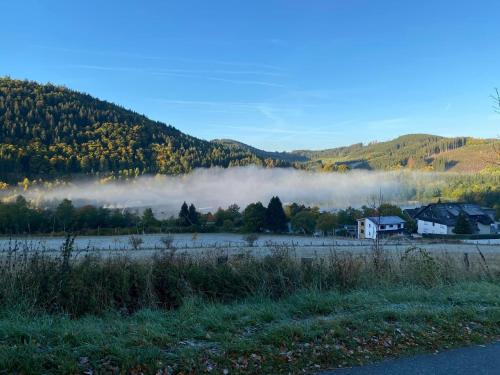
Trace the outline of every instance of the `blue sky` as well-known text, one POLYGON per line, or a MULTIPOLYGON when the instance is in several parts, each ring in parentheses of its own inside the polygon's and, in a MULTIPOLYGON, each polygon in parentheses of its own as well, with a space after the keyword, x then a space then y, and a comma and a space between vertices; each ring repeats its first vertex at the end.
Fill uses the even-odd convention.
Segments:
POLYGON ((185 132, 204 139, 233 138, 268 150, 316 149, 392 138, 402 134, 421 132, 445 135, 499 136, 500 116, 495 114, 489 96, 500 83, 500 1, 430 0, 419 1, 383 0, 285 0, 83 1, 3 1, 0 58, 0 75, 61 84, 119 104, 176 127, 185 132))

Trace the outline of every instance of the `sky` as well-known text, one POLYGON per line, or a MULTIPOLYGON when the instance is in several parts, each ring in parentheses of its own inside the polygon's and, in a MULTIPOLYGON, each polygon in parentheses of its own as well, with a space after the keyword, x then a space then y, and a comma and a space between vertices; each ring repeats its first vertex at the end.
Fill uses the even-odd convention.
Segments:
POLYGON ((203 139, 231 138, 268 150, 322 149, 362 142, 387 140, 408 133, 429 133, 448 136, 494 137, 500 135, 500 115, 494 113, 490 96, 500 84, 500 1, 432 0, 412 1, 390 0, 233 0, 131 1, 3 0, 2 5, 2 30, 0 34, 0 75, 63 85, 115 103, 176 127, 182 131, 203 139))

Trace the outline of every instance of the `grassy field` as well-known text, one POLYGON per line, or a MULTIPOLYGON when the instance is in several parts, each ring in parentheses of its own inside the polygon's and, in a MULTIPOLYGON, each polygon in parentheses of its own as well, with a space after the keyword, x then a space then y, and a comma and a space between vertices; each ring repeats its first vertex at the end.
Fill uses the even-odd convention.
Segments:
POLYGON ((222 258, 217 256, 195 259, 178 256, 171 250, 146 261, 125 258, 103 259, 91 257, 75 261, 71 254, 71 240, 67 241, 58 258, 35 255, 11 254, 2 258, 0 268, 0 368, 5 373, 39 374, 97 373, 166 374, 246 374, 311 373, 321 369, 368 363, 382 358, 443 349, 475 342, 484 342, 500 336, 500 276, 498 264, 492 260, 484 261, 480 254, 464 259, 449 255, 432 255, 422 249, 411 248, 396 257, 374 247, 371 255, 336 255, 305 262, 295 258, 282 246, 266 258, 222 258))
POLYGON ((279 301, 257 298, 226 305, 191 299, 176 311, 144 310, 125 316, 116 312, 74 319, 65 316, 41 314, 31 315, 14 311, 3 312, 0 317, 0 366, 5 372, 66 374, 71 373, 194 373, 300 373, 304 370, 312 372, 324 368, 361 364, 387 357, 446 348, 476 342, 484 342, 500 334, 500 286, 486 282, 467 282, 449 286, 442 286, 429 289, 421 287, 388 288, 341 293, 337 292, 301 291, 279 301))

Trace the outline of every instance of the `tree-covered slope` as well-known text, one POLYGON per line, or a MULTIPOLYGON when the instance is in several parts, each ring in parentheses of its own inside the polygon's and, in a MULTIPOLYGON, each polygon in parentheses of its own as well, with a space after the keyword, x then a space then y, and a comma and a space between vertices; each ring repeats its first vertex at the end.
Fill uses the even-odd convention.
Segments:
POLYGON ((0 181, 15 181, 21 178, 45 178, 78 174, 97 175, 110 174, 135 175, 143 173, 183 173, 199 167, 244 165, 252 163, 263 164, 263 159, 245 149, 210 142, 191 137, 168 125, 150 120, 144 116, 111 103, 62 87, 51 85, 41 85, 34 82, 0 78, 0 181))
POLYGON ((351 168, 382 169, 408 168, 475 172, 489 165, 488 160, 496 157, 493 145, 499 140, 479 140, 466 137, 448 138, 423 134, 406 135, 387 142, 354 145, 319 151, 267 152, 233 140, 217 140, 210 142, 187 135, 169 125, 151 120, 144 116, 114 104, 59 86, 38 84, 34 82, 0 78, 0 182, 15 183, 26 177, 47 179, 77 175, 105 175, 134 176, 146 173, 178 174, 188 172, 195 168, 217 166, 225 167, 254 164, 270 167, 293 165, 302 168, 320 168, 324 170, 336 170, 339 165, 351 168))
POLYGON ((214 143, 224 145, 228 147, 236 149, 245 150, 262 158, 267 159, 271 159, 284 161, 292 163, 297 162, 304 162, 310 160, 306 156, 295 153, 290 152, 266 151, 259 149, 238 141, 230 139, 217 139, 212 141, 214 143))
POLYGON ((314 162, 319 162, 323 165, 334 164, 344 164, 352 168, 380 169, 384 170, 402 168, 438 170, 477 171, 488 165, 488 159, 494 151, 493 145, 499 142, 495 140, 480 140, 468 137, 456 137, 450 138, 424 134, 409 134, 384 142, 374 142, 364 145, 360 143, 349 146, 317 151, 299 150, 293 152, 308 158, 314 162))

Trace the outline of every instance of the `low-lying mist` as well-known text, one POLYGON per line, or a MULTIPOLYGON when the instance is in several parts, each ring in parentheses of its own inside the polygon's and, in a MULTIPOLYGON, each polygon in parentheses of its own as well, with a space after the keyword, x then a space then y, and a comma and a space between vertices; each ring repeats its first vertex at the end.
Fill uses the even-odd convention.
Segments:
POLYGON ((71 184, 50 189, 37 188, 28 190, 24 195, 30 200, 40 204, 54 202, 66 198, 71 199, 76 205, 93 204, 111 207, 120 207, 137 208, 152 207, 156 213, 164 215, 176 214, 182 202, 192 202, 200 211, 214 211, 219 207, 226 207, 234 202, 243 208, 250 203, 260 201, 266 205, 270 198, 275 195, 279 196, 283 203, 295 202, 310 205, 317 205, 323 208, 343 208, 349 206, 358 207, 371 202, 381 193, 385 201, 402 203, 408 196, 408 180, 415 180, 415 175, 387 172, 352 171, 348 173, 319 173, 290 169, 266 169, 253 166, 246 167, 199 169, 189 174, 180 176, 145 176, 126 182, 113 182, 103 183, 96 180, 71 184))

